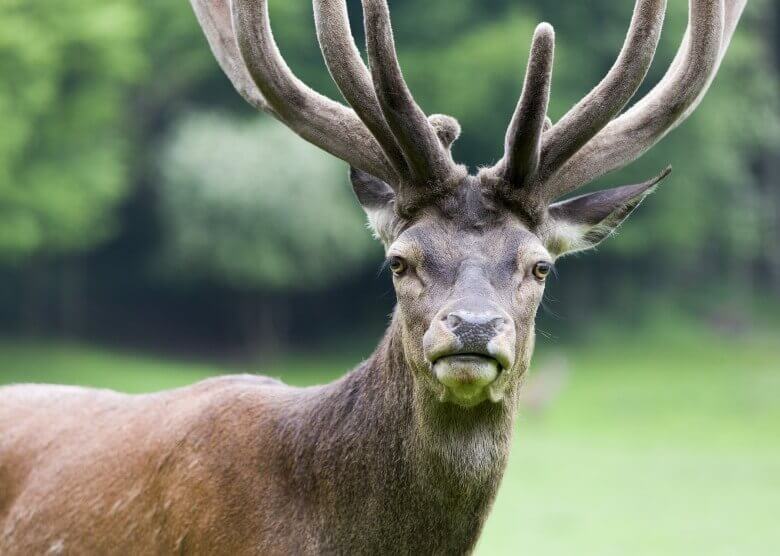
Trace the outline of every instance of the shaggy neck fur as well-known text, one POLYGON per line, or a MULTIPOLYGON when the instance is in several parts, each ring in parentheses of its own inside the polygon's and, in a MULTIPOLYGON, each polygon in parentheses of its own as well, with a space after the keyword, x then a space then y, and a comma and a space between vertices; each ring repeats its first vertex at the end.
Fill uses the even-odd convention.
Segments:
POLYGON ((366 553, 465 553, 472 548, 485 521, 506 464, 512 432, 515 402, 485 403, 471 409, 440 403, 415 379, 402 354, 399 319, 395 319, 374 355, 344 378, 332 384, 312 390, 306 402, 293 409, 295 415, 283 425, 279 437, 288 441, 284 464, 289 466, 290 489, 308 493, 304 508, 310 519, 319 519, 317 545, 323 552, 366 553))

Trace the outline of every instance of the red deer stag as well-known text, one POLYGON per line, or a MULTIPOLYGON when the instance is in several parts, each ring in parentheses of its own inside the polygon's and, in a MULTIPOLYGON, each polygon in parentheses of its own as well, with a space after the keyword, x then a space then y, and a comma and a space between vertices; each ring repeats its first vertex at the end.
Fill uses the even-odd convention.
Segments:
POLYGON ((363 0, 368 65, 364 64, 352 38, 344 0, 313 0, 317 34, 328 70, 351 108, 317 94, 291 73, 272 38, 266 0, 190 0, 218 62, 242 96, 310 142, 348 163, 356 196, 385 247, 398 302, 386 335, 370 358, 332 385, 299 389, 257 376, 218 377, 183 389, 137 396, 81 388, 21 385, 0 389, 0 552, 5 555, 194 553, 201 554, 432 554, 467 553, 473 548, 490 508, 507 461, 519 389, 534 345, 534 318, 553 262, 566 253, 590 248, 610 235, 669 172, 643 183, 556 201, 587 183, 638 158, 695 109, 717 71, 747 0, 690 0, 689 27, 667 74, 645 97, 623 111, 646 75, 659 39, 666 0, 638 0, 624 46, 605 78, 554 125, 546 116, 553 62, 554 34, 549 24, 540 24, 533 37, 523 91, 506 135, 503 159, 473 176, 453 161, 449 148, 461 130, 450 116, 426 116, 414 100, 399 69, 386 0, 363 0))

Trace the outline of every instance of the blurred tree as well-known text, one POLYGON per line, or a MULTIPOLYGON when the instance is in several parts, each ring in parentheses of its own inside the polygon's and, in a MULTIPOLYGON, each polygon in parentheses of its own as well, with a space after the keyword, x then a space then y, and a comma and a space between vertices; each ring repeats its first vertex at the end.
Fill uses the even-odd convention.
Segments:
POLYGON ((264 117, 248 124, 214 114, 192 114, 177 125, 162 156, 162 178, 159 191, 161 220, 164 232, 163 265, 184 281, 203 280, 235 286, 279 290, 322 287, 337 279, 365 260, 372 245, 369 232, 365 230, 363 214, 353 201, 344 166, 333 158, 312 148, 275 121, 264 117))
POLYGON ((97 0, 61 0, 55 10, 50 3, 37 0, 5 0, 0 22, 0 119, 3 123, 0 147, 0 261, 18 261, 30 256, 88 249, 108 237, 115 225, 113 211, 128 186, 127 150, 130 142, 125 132, 124 111, 129 85, 137 79, 144 66, 139 44, 142 22, 136 2, 124 0, 108 3, 97 0))
MULTIPOLYGON (((164 2, 61 0, 55 8, 40 0, 5 0, 0 9, 0 119, 0 260, 41 316, 71 312, 81 303, 101 304, 91 296, 77 296, 78 266, 104 286, 107 298, 132 300, 114 312, 142 310, 132 301, 158 287, 157 308, 165 297, 178 295, 182 279, 199 284, 190 295, 207 295, 219 288, 236 292, 275 292, 271 299, 294 295, 366 264, 360 234, 334 231, 313 209, 318 203, 333 208, 336 222, 353 231, 362 218, 348 193, 342 168, 245 107, 213 60, 187 0, 164 2), (291 198, 316 200, 296 208, 282 203, 274 175, 263 171, 292 158, 306 178, 289 185, 291 198), (161 242, 165 269, 178 281, 163 282, 158 273, 146 273, 148 258, 161 242), (208 189, 201 181, 208 175, 211 185, 235 174, 234 167, 253 179, 208 189), (213 109, 259 123, 242 125, 227 116, 187 116, 213 109), (325 240, 298 237, 310 224, 314 228, 325 225, 325 240), (260 193, 239 203, 240 182, 260 193), (158 196, 158 152, 163 150, 163 183, 158 196), (308 167, 321 168, 329 187, 315 188, 319 175, 308 167), (335 247, 343 250, 329 259, 314 255, 335 247)), ((646 178, 670 162, 676 173, 599 255, 567 263, 565 272, 578 273, 578 280, 563 280, 555 293, 570 314, 589 315, 593 305, 639 304, 638 298, 688 299, 691 291, 723 290, 733 297, 765 292, 767 271, 774 270, 776 288, 780 288, 780 153, 779 4, 771 0, 752 0, 716 83, 696 114, 636 164, 593 185, 598 188, 646 178), (609 265, 613 285, 604 293, 603 266, 609 265)), ((519 95, 532 31, 538 21, 549 20, 558 31, 551 114, 557 120, 605 74, 618 54, 634 2, 514 0, 392 0, 391 8, 402 67, 418 100, 427 112, 449 112, 463 122, 464 134, 455 146, 456 157, 473 165, 490 163, 500 156, 506 125, 519 95)), ((270 0, 272 25, 284 57, 304 81, 328 96, 339 98, 318 49, 308 0, 270 0)), ((663 39, 644 92, 661 77, 677 48, 687 17, 687 1, 670 0, 663 39)), ((0 299, 0 315, 16 331, 14 318, 25 296, 11 293, 0 299)), ((363 44, 360 2, 348 2, 357 44, 363 44)))
POLYGON ((353 200, 344 165, 310 146, 274 120, 262 117, 248 124, 215 114, 194 114, 185 118, 176 126, 162 155, 159 212, 164 237, 160 261, 163 268, 180 281, 224 284, 248 294, 241 308, 249 327, 250 342, 283 340, 285 313, 280 293, 304 289, 321 289, 358 268, 370 253, 378 253, 364 224, 364 216, 353 200))

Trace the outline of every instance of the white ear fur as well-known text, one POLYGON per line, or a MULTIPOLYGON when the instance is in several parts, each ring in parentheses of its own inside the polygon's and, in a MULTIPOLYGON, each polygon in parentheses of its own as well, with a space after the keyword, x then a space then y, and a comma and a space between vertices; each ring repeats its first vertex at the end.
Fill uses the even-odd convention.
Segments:
POLYGON ((390 245, 400 231, 400 222, 395 209, 395 194, 391 187, 385 182, 365 172, 352 168, 350 168, 350 178, 354 192, 361 206, 367 215, 369 227, 376 238, 380 240, 386 247, 390 245))
POLYGON ((397 238, 398 218, 392 206, 393 205, 380 208, 371 208, 363 207, 368 219, 368 226, 375 238, 381 241, 386 248, 397 238))
POLYGON ((593 248, 613 233, 641 203, 646 197, 655 191, 662 180, 669 175, 671 168, 667 168, 658 176, 643 183, 610 189, 580 196, 551 205, 548 210, 548 217, 537 232, 549 251, 557 256, 593 248))
MULTIPOLYGON (((596 244, 586 240, 591 227, 585 224, 579 224, 562 220, 552 220, 545 225, 538 233, 548 251, 556 257, 560 257, 569 254, 593 248, 596 244)), ((605 237, 611 235, 612 231, 608 231, 605 237)))

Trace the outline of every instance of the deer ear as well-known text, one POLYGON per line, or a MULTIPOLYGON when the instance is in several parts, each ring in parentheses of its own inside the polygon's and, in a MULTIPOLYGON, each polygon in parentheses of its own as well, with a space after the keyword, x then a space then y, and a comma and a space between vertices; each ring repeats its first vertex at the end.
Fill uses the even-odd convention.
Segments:
POLYGON ((398 219, 395 209, 395 191, 385 182, 364 171, 350 167, 350 178, 352 186, 359 203, 367 214, 369 225, 375 236, 387 246, 394 240, 398 226, 398 219))
POLYGON ((645 198, 655 190, 662 180, 668 176, 672 167, 667 167, 660 175, 643 183, 615 188, 583 195, 551 205, 548 210, 549 218, 540 234, 548 250, 557 256, 592 248, 612 234, 640 204, 645 198))

